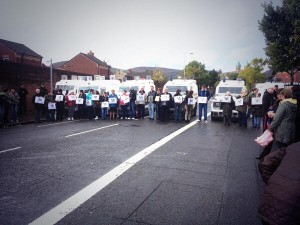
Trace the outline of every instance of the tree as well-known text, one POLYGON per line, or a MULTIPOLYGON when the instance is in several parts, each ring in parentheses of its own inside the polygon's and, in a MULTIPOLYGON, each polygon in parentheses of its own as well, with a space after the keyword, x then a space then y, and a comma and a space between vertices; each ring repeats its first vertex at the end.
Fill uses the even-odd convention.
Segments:
POLYGON ((232 72, 228 74, 227 75, 228 79, 231 80, 236 80, 239 74, 236 72, 232 72))
POLYGON ((250 89, 251 89, 254 84, 260 82, 264 82, 265 80, 265 75, 262 73, 263 69, 264 62, 263 59, 259 58, 255 58, 250 62, 252 63, 248 63, 243 70, 241 70, 238 77, 242 78, 246 83, 247 88, 250 89))
POLYGON ((259 21, 259 28, 263 33, 265 37, 266 46, 265 50, 267 57, 267 61, 273 70, 290 72, 292 84, 293 80, 294 70, 300 68, 300 0, 283 0, 283 3, 281 7, 280 6, 274 7, 272 2, 263 4, 263 6, 265 13, 261 21, 259 21))
POLYGON ((153 73, 152 78, 154 82, 157 87, 162 87, 167 81, 168 80, 166 75, 163 73, 162 72, 160 69, 157 69, 153 71, 153 73))
POLYGON ((186 79, 194 79, 196 80, 198 85, 206 84, 207 81, 209 76, 207 71, 205 69, 205 65, 201 63, 196 61, 191 61, 185 68, 185 74, 186 79))

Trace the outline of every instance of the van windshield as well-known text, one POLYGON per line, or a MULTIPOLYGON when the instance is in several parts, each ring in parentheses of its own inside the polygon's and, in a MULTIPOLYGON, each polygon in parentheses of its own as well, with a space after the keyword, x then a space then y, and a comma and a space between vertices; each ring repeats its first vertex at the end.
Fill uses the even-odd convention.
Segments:
POLYGON ((70 91, 68 90, 74 90, 74 87, 76 86, 72 85, 56 85, 56 89, 61 89, 63 91, 68 91, 66 90, 70 91))
POLYGON ((83 90, 83 92, 87 92, 91 89, 95 90, 95 91, 99 89, 99 86, 81 86, 77 88, 79 89, 77 90, 83 90))
POLYGON ((187 90, 187 86, 166 86, 166 87, 168 90, 168 92, 176 92, 178 89, 181 90, 181 93, 185 93, 187 90))
POLYGON ((119 87, 119 92, 123 92, 125 89, 128 93, 129 91, 129 86, 123 86, 119 87))
POLYGON ((232 94, 240 94, 242 90, 242 87, 219 87, 219 93, 218 91, 219 95, 221 93, 226 93, 228 91, 232 94))

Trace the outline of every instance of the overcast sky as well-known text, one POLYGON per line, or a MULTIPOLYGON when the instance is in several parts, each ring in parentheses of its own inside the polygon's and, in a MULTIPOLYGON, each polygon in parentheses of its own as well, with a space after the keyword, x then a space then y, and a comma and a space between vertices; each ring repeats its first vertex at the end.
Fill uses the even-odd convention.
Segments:
MULTIPOLYGON (((258 21, 263 17, 263 9, 260 5, 266 0, 84 0, 46 0, 0 0, 0 38, 24 44, 42 56, 44 63, 51 58, 56 62, 69 60, 81 52, 86 53, 91 49, 97 58, 107 61, 112 67, 127 69, 139 66, 155 66, 179 69, 183 69, 185 63, 196 60, 206 65, 207 69, 220 69, 224 72, 233 71, 239 60, 243 66, 254 57, 265 57, 263 48, 265 47, 264 37, 258 29, 258 21)), ((275 5, 281 4, 281 0, 272 0, 275 5)))

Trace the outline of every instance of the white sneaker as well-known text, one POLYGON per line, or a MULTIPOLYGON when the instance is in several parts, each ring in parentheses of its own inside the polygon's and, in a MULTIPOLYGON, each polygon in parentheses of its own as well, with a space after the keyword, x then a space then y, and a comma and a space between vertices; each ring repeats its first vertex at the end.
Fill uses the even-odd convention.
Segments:
POLYGON ((70 121, 70 117, 69 116, 67 120, 70 121))
POLYGON ((74 119, 72 116, 71 120, 73 121, 74 119))
POLYGON ((97 117, 96 115, 95 120, 98 120, 98 116, 97 117))
POLYGON ((207 120, 203 121, 207 124, 208 123, 207 120))

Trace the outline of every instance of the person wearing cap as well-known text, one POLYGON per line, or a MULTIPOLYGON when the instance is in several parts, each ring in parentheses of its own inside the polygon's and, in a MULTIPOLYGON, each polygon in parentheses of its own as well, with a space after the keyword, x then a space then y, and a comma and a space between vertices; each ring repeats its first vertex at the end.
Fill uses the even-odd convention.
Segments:
POLYGON ((224 102, 221 103, 221 108, 223 108, 224 125, 226 126, 230 126, 231 125, 232 115, 232 110, 235 109, 235 103, 232 97, 230 92, 228 90, 225 94, 225 96, 231 96, 231 101, 230 103, 224 102))

